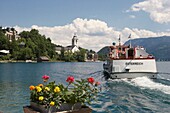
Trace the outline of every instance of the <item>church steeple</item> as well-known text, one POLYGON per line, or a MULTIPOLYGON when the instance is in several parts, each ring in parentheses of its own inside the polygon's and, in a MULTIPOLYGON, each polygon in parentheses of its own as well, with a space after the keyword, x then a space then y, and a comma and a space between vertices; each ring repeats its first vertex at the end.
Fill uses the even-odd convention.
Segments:
POLYGON ((78 39, 76 33, 74 33, 74 35, 72 39, 72 47, 77 46, 78 48, 78 43, 77 45, 78 41, 78 39))

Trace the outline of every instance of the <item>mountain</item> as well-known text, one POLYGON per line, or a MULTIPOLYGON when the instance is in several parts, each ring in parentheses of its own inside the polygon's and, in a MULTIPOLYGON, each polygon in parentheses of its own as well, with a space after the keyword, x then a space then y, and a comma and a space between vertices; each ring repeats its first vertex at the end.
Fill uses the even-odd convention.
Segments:
POLYGON ((109 48, 106 46, 104 47, 97 52, 97 54, 101 55, 105 55, 109 53, 109 48))
MULTIPOLYGON (((150 54, 154 55, 157 60, 170 60, 170 36, 163 36, 161 37, 155 37, 145 38, 131 39, 131 42, 132 46, 142 46, 147 49, 145 50, 150 54)), ((102 48, 102 49, 98 51, 98 54, 104 54, 108 53, 108 51, 107 47, 106 47, 102 48)), ((128 45, 130 44, 130 40, 124 43, 126 44, 123 45, 128 45)))
POLYGON ((102 61, 105 61, 107 57, 108 52, 109 54, 109 49, 106 45, 106 47, 104 47, 97 52, 98 56, 98 59, 102 61))

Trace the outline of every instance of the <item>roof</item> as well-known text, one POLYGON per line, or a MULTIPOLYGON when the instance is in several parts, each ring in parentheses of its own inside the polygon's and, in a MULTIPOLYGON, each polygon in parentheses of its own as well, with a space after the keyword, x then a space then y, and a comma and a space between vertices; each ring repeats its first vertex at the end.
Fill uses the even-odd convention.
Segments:
POLYGON ((45 60, 49 60, 48 57, 44 56, 40 56, 40 59, 45 60))
POLYGON ((57 51, 61 51, 62 49, 62 47, 55 47, 56 52, 57 51))
POLYGON ((73 47, 71 46, 66 46, 68 47, 64 47, 64 50, 72 50, 73 47))

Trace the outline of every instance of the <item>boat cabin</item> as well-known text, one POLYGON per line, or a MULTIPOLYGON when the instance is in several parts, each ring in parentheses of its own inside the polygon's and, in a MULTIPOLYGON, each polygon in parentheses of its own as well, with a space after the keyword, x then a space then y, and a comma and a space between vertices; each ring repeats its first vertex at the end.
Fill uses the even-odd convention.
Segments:
POLYGON ((110 48, 109 58, 110 57, 112 59, 118 60, 121 59, 149 59, 147 58, 151 59, 154 58, 152 55, 148 54, 144 48, 139 46, 133 47, 121 45, 115 46, 116 45, 108 47, 110 48))

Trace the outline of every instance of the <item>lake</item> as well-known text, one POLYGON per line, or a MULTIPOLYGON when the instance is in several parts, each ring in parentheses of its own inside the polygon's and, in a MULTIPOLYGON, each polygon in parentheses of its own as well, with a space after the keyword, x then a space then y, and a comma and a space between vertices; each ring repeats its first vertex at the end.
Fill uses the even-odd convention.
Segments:
POLYGON ((144 77, 139 77, 134 79, 128 80, 127 79, 111 80, 106 81, 103 77, 102 70, 103 62, 81 62, 83 63, 77 62, 49 62, 47 63, 0 63, 0 112, 7 113, 23 113, 23 106, 29 105, 29 97, 30 93, 29 86, 32 85, 36 85, 43 82, 41 78, 45 74, 50 76, 50 81, 54 81, 66 84, 65 79, 66 81, 67 76, 72 75, 76 78, 86 78, 92 76, 97 80, 101 82, 101 90, 98 97, 97 96, 97 101, 95 101, 89 106, 93 109, 93 113, 120 113, 124 112, 129 113, 135 112, 148 113, 162 112, 167 113, 170 111, 170 62, 157 62, 157 66, 159 74, 158 79, 154 80, 144 77))

